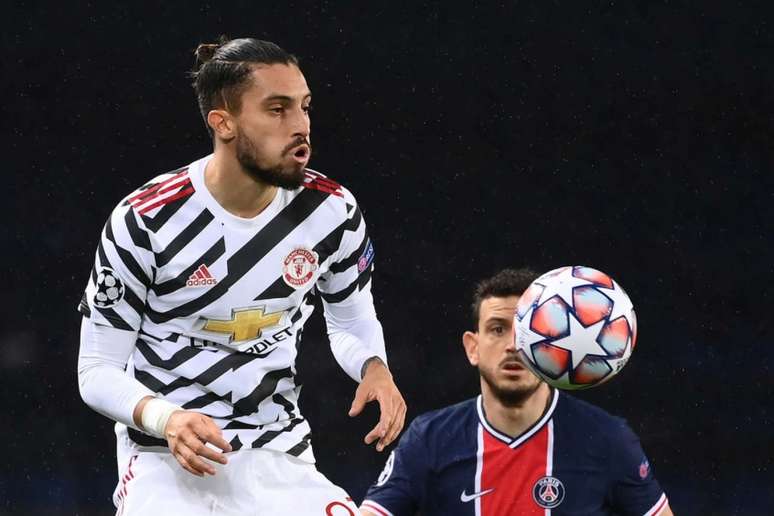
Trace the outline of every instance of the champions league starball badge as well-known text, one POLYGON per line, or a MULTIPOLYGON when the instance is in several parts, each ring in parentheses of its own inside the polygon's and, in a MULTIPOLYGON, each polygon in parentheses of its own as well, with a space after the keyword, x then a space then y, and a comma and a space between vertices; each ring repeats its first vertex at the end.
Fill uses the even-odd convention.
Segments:
POLYGON ((541 507, 547 509, 555 508, 561 504, 565 495, 565 488, 560 480, 552 476, 544 476, 537 481, 533 487, 533 500, 541 507))
POLYGON ((118 276, 110 267, 102 267, 97 275, 96 284, 96 290, 93 301, 95 306, 102 308, 109 308, 119 303, 124 296, 125 288, 118 276))

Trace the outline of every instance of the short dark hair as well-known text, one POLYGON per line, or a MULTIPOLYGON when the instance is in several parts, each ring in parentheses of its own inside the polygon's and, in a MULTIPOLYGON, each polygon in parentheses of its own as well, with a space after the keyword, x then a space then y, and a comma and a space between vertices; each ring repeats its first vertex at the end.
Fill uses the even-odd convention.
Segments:
POLYGON ((484 279, 477 283, 473 295, 473 301, 471 307, 473 328, 477 330, 479 321, 481 303, 486 299, 492 297, 501 297, 520 296, 539 275, 538 273, 529 268, 509 269, 502 270, 493 276, 489 278, 484 279))
POLYGON ((190 74, 197 97, 199 108, 209 134, 214 135, 207 122, 207 115, 213 108, 226 108, 237 113, 241 106, 241 95, 250 82, 250 76, 254 64, 285 64, 298 66, 298 59, 272 42, 249 38, 229 39, 222 35, 219 42, 214 44, 199 44, 195 51, 196 61, 195 68, 190 74))

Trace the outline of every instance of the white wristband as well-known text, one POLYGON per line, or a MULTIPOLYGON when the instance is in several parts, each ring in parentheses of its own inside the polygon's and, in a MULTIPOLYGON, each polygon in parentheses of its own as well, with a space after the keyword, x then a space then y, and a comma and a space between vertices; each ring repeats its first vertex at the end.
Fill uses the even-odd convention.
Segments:
POLYGON ((141 417, 142 425, 146 433, 158 438, 164 438, 164 431, 167 423, 172 413, 179 410, 184 410, 180 407, 163 399, 153 398, 147 402, 143 409, 141 417))

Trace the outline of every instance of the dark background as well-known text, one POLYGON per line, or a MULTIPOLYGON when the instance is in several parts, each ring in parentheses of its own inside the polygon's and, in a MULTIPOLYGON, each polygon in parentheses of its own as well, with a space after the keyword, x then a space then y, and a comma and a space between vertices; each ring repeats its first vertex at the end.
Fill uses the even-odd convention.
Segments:
MULTIPOLYGON (((269 38, 298 56, 314 94, 312 166, 342 182, 359 197, 378 251, 374 287, 394 375, 409 405, 409 420, 419 413, 475 395, 478 381, 463 355, 459 337, 468 326, 468 305, 473 282, 503 267, 529 265, 539 270, 584 263, 609 273, 627 289, 637 308, 641 336, 630 364, 613 382, 578 395, 628 419, 639 435, 677 514, 771 514, 774 503, 772 408, 772 206, 773 19, 771 9, 749 2, 610 2, 590 9, 587 2, 506 2, 490 5, 436 1, 393 2, 390 8, 333 2, 299 5, 234 1, 209 4, 170 2, 124 6, 19 2, 3 8, 0 99, 4 177, 11 177, 3 208, 0 349, 3 448, 0 458, 0 514, 113 514, 110 498, 116 477, 111 422, 87 408, 78 397, 76 375, 79 317, 75 309, 90 270, 99 232, 114 203, 145 180, 207 154, 211 148, 185 74, 193 62, 192 49, 221 35, 269 38)), ((346 416, 355 385, 333 362, 318 314, 307 331, 300 367, 307 380, 302 405, 313 426, 319 468, 359 501, 386 458, 360 442, 377 418, 376 409, 353 421, 346 416)))

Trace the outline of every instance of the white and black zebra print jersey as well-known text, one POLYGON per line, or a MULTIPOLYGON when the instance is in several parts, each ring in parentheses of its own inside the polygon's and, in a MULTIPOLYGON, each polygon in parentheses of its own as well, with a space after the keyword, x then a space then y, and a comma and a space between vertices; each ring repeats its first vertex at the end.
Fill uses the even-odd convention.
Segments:
MULTIPOLYGON (((313 462, 309 425, 299 412, 294 366, 303 326, 314 309, 310 297, 318 291, 328 311, 334 305, 375 318, 370 288, 374 252, 360 209, 351 193, 324 175, 308 169, 303 187, 295 190, 279 189, 272 203, 254 219, 243 219, 228 213, 205 188, 203 174, 209 156, 176 171, 159 176, 122 200, 112 213, 102 233, 94 266, 79 310, 96 323, 139 332, 126 372, 168 401, 213 417, 234 449, 267 447, 313 462)), ((167 443, 121 425, 137 448, 163 446, 167 443)))

